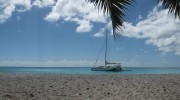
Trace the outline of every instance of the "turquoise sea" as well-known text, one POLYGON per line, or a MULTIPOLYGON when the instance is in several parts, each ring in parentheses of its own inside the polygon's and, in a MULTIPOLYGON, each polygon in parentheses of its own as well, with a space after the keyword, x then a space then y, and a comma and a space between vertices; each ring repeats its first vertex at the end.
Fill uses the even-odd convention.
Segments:
POLYGON ((180 74, 180 67, 178 68, 153 68, 155 67, 151 68, 137 68, 127 67, 123 68, 124 70, 125 71, 117 72, 100 71, 91 71, 91 68, 89 67, 0 67, 0 73, 28 73, 41 74, 45 73, 50 74, 180 74))

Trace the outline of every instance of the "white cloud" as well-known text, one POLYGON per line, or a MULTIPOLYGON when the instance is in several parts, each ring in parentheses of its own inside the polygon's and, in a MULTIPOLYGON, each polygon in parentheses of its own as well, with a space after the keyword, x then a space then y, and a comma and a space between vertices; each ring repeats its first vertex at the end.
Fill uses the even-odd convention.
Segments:
MULTIPOLYGON (((31 4, 31 0, 9 0, 9 2, 8 3, 14 5, 16 7, 16 11, 18 11, 18 12, 24 12, 24 11, 30 10, 32 6, 31 4)), ((8 0, 7 0, 8 1, 8 0)))
POLYGON ((89 21, 85 20, 81 20, 77 22, 79 25, 76 30, 76 32, 88 32, 92 29, 93 25, 91 25, 89 21))
POLYGON ((77 32, 87 32, 91 31, 93 26, 93 22, 106 23, 107 17, 108 16, 104 16, 104 14, 96 9, 93 4, 88 2, 85 0, 77 0, 76 2, 72 2, 72 0, 32 0, 1 0, 0 3, 0 23, 4 23, 5 22, 12 16, 13 12, 17 11, 18 12, 24 12, 31 9, 33 7, 31 6, 36 6, 40 8, 48 7, 52 7, 52 10, 44 18, 46 21, 53 22, 60 20, 67 22, 74 22, 78 25, 76 31, 77 32))
POLYGON ((54 5, 55 3, 55 1, 53 0, 35 0, 32 5, 40 7, 40 8, 54 5))
POLYGON ((97 37, 103 37, 105 32, 105 28, 101 28, 99 32, 96 33, 92 36, 97 37))
MULTIPOLYGON (((93 26, 93 22, 106 23, 108 24, 103 28, 101 28, 99 32, 96 33, 92 36, 99 37, 103 37, 106 30, 107 29, 112 30, 112 29, 112 25, 110 21, 107 21, 107 16, 104 16, 102 12, 99 12, 95 7, 94 9, 94 5, 90 3, 85 0, 77 0, 76 2, 72 2, 72 0, 57 0, 57 2, 54 1, 56 0, 36 0, 32 2, 31 0, 1 0, 0 3, 0 23, 3 23, 9 19, 14 11, 21 12, 25 11, 30 10, 32 6, 44 7, 51 6, 52 6, 52 10, 49 14, 48 13, 44 19, 51 22, 55 21, 62 20, 66 22, 74 22, 78 25, 76 31, 77 32, 88 32, 92 30, 93 26)), ((159 10, 160 4, 158 6, 153 9, 153 11, 149 12, 149 13, 146 18, 141 19, 142 16, 139 16, 140 20, 137 24, 133 25, 132 23, 128 22, 124 22, 123 36, 132 37, 139 39, 146 39, 146 44, 150 44, 156 46, 160 50, 164 52, 174 52, 175 54, 180 55, 180 21, 174 18, 173 14, 168 14, 168 10, 167 9, 163 10, 159 10)))
POLYGON ((139 20, 143 19, 142 15, 139 15, 137 19, 138 20, 139 20))
POLYGON ((146 39, 146 44, 151 44, 157 47, 158 47, 158 49, 164 52, 173 52, 177 55, 180 55, 180 20, 176 19, 174 19, 174 15, 170 14, 168 14, 168 10, 167 9, 163 10, 159 10, 160 5, 159 5, 152 10, 148 15, 146 19, 139 21, 136 25, 132 25, 132 23, 126 22, 122 25, 124 25, 124 34, 122 35, 129 37, 142 38, 146 39))
POLYGON ((33 3, 33 0, 0 0, 0 22, 1 24, 5 22, 12 16, 13 12, 17 11, 18 12, 24 12, 31 9, 32 6, 37 6, 42 8, 43 7, 51 6, 56 2, 53 0, 35 0, 33 3))
POLYGON ((93 35, 95 37, 103 37, 108 30, 108 34, 110 31, 111 36, 113 34, 112 27, 112 23, 109 19, 108 22, 105 26, 106 27, 101 28, 98 32, 93 35))
POLYGON ((0 3, 0 23, 3 23, 13 15, 11 14, 15 11, 22 12, 29 10, 30 10, 31 6, 31 1, 29 0, 1 0, 0 3))
MULTIPOLYGON (((95 61, 79 60, 55 60, 57 61, 53 60, 48 60, 46 61, 0 61, 0 66, 13 66, 26 67, 30 67, 28 66, 35 67, 90 67, 94 65, 95 61)), ((99 63, 101 64, 105 62, 100 61, 99 63)))
MULTIPOLYGON (((123 36, 136 38, 139 39, 146 39, 146 44, 150 44, 155 46, 160 50, 166 53, 169 52, 173 52, 177 55, 180 55, 180 20, 178 19, 174 19, 174 15, 170 14, 168 14, 168 10, 166 9, 162 10, 162 8, 160 11, 161 4, 157 4, 159 5, 155 7, 154 8, 151 12, 150 11, 146 18, 144 18, 134 25, 133 24, 133 23, 128 22, 124 22, 123 25, 123 30, 121 33, 123 36)), ((112 27, 107 27, 107 24, 104 28, 100 29, 100 31, 93 35, 97 37, 102 35, 105 31, 104 30, 108 28, 110 30, 112 30, 112 27)), ((108 23, 109 25, 111 24, 109 23, 108 23)))
POLYGON ((139 20, 143 19, 142 15, 139 15, 137 19, 139 20))
POLYGON ((75 22, 79 25, 76 30, 78 32, 86 32, 90 31, 92 27, 93 27, 92 22, 96 22, 105 23, 107 18, 107 16, 104 16, 102 12, 100 12, 95 8, 93 4, 90 3, 85 0, 77 0, 76 2, 72 2, 72 0, 58 0, 56 4, 54 5, 52 10, 44 19, 48 21, 52 22, 60 20, 62 20, 70 22, 75 22), (86 30, 81 30, 84 29, 86 30))

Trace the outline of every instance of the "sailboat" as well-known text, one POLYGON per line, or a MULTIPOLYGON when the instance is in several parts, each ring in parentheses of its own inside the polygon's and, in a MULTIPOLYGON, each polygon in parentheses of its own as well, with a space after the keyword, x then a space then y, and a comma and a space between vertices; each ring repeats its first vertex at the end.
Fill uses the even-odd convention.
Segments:
MULTIPOLYGON (((122 71, 121 63, 112 63, 107 61, 107 44, 108 38, 107 40, 108 37, 106 32, 106 39, 105 44, 106 42, 105 47, 105 61, 104 59, 105 63, 103 66, 101 66, 95 67, 96 63, 94 66, 94 67, 91 68, 91 71, 122 71)), ((97 64, 97 59, 96 62, 97 64)))

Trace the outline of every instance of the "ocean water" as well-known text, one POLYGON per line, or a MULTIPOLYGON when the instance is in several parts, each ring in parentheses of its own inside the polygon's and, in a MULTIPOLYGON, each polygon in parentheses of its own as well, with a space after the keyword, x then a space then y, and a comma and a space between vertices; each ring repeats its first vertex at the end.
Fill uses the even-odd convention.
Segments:
POLYGON ((180 74, 180 67, 178 68, 136 68, 128 67, 122 68, 126 71, 117 72, 101 71, 91 71, 91 68, 89 67, 0 67, 0 73, 28 73, 41 74, 45 73, 50 74, 180 74))

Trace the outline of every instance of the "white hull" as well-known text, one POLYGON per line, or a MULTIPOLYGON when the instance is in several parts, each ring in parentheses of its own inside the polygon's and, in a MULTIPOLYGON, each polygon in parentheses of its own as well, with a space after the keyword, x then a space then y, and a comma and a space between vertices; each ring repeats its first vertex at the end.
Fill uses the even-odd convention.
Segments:
POLYGON ((108 66, 107 67, 103 66, 101 66, 97 67, 91 68, 92 71, 122 71, 122 70, 121 66, 116 66, 112 67, 108 66))

